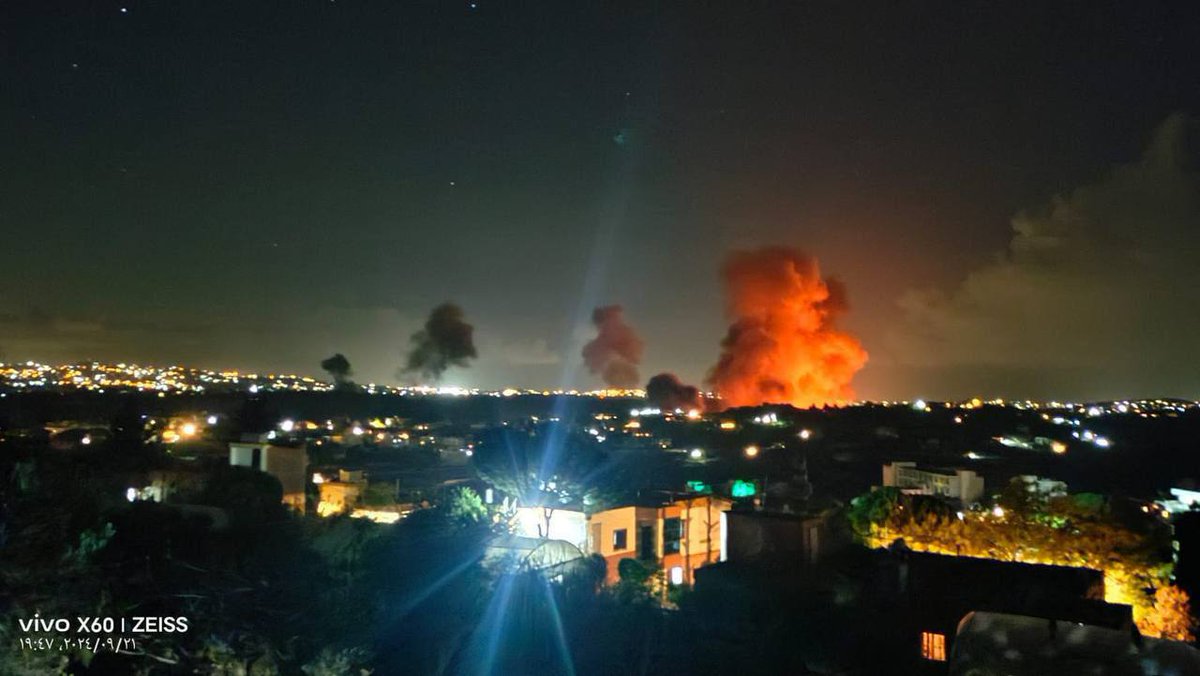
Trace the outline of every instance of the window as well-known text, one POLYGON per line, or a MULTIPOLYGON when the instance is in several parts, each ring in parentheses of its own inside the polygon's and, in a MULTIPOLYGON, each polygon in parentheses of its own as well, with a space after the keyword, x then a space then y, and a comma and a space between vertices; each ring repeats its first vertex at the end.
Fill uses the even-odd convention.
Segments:
POLYGON ((684 571, 682 566, 675 566, 670 569, 670 583, 673 585, 681 585, 684 581, 684 571))
POLYGON ((680 518, 666 518, 663 523, 663 550, 664 554, 678 553, 680 550, 680 543, 682 536, 682 523, 680 518))
POLYGON ((921 654, 924 659, 935 661, 946 661, 945 644, 945 635, 931 632, 922 632, 921 637, 921 654))
POLYGON ((613 550, 625 550, 627 547, 627 529, 614 529, 613 534, 613 550))

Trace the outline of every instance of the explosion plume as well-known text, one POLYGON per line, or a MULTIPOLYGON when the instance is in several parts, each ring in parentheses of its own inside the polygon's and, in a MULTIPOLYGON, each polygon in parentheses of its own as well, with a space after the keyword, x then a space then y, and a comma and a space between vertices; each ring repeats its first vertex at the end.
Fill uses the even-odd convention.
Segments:
POLYGON ((402 374, 416 374, 423 379, 437 381, 449 366, 467 367, 469 360, 478 357, 473 340, 473 326, 465 322, 463 309, 453 303, 445 303, 433 309, 423 329, 411 336, 412 348, 408 354, 406 366, 402 370, 402 374))
POLYGON ((645 388, 647 401, 653 406, 666 410, 681 409, 685 411, 692 410, 703 410, 704 406, 698 388, 682 383, 678 377, 671 373, 661 373, 650 378, 645 388))
POLYGON ((769 247, 751 251, 733 252, 722 269, 732 323, 722 345, 722 354, 707 379, 727 407, 748 406, 769 403, 787 403, 801 408, 852 400, 851 380, 867 361, 868 355, 855 337, 835 328, 835 320, 848 309, 844 289, 836 279, 822 277, 816 260, 798 250, 782 247, 769 247))
POLYGON ((633 388, 640 382, 638 368, 643 352, 644 344, 633 328, 626 322, 620 304, 596 307, 592 315, 592 321, 598 332, 598 336, 583 347, 582 356, 588 368, 593 374, 600 375, 608 387, 633 388))
POLYGON ((350 363, 346 357, 341 353, 337 353, 332 356, 321 361, 320 366, 325 371, 334 379, 334 383, 338 385, 344 385, 349 383, 349 377, 352 373, 352 369, 350 363))

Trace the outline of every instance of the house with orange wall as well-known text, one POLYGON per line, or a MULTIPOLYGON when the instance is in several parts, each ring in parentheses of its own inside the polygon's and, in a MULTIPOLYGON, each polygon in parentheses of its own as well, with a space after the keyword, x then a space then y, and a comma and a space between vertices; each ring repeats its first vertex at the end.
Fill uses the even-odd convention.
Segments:
POLYGON ((606 582, 613 583, 619 579, 618 567, 621 559, 632 558, 654 563, 663 570, 669 584, 693 584, 695 569, 720 560, 720 529, 721 513, 731 508, 731 500, 709 495, 688 495, 669 500, 657 505, 629 505, 593 513, 587 521, 587 552, 602 555, 607 564, 606 582))

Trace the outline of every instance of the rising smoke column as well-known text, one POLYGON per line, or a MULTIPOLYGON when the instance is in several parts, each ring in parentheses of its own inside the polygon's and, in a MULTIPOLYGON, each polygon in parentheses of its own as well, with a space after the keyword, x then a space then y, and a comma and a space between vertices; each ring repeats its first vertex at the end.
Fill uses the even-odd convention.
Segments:
POLYGON ((751 251, 732 252, 722 269, 732 323, 722 344, 722 354, 707 379, 726 407, 747 406, 769 403, 784 403, 804 407, 852 400, 851 380, 867 361, 868 355, 856 338, 835 328, 835 321, 847 308, 844 290, 838 280, 822 277, 816 260, 798 250, 782 247, 769 247, 751 251))
POLYGON ((646 399, 651 405, 664 410, 703 410, 704 408, 698 388, 682 383, 676 375, 671 373, 661 373, 652 377, 645 387, 646 399))
POLYGON ((640 382, 638 368, 643 352, 644 344, 633 328, 625 321, 622 305, 609 305, 595 308, 591 318, 598 331, 598 336, 583 347, 582 356, 588 368, 593 374, 600 375, 608 387, 633 388, 640 382))
POLYGON ((468 367, 468 361, 478 356, 473 340, 473 326, 465 322, 463 309, 453 303, 445 303, 433 309, 423 329, 411 337, 412 346, 401 374, 415 374, 424 380, 437 381, 449 366, 468 367))
POLYGON ((337 353, 332 356, 321 361, 320 365, 323 370, 330 374, 336 385, 343 385, 349 383, 349 377, 352 373, 352 369, 350 363, 346 357, 341 353, 337 353))

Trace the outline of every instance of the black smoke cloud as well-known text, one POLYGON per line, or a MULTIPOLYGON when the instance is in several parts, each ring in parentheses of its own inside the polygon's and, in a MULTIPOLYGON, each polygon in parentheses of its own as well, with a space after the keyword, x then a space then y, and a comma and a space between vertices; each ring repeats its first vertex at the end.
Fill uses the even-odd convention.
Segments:
POLYGON ((674 373, 661 373, 650 378, 645 388, 647 401, 653 406, 666 410, 680 409, 685 411, 694 409, 703 410, 703 404, 699 390, 694 386, 684 384, 674 373))
POLYGON ((590 372, 600 376, 609 387, 634 388, 640 381, 638 368, 645 344, 633 328, 625 320, 622 307, 618 305, 596 307, 591 318, 598 332, 597 337, 583 347, 582 356, 590 372))
POLYGON ((341 353, 337 353, 332 356, 322 361, 320 365, 323 370, 330 374, 336 384, 340 384, 347 383, 352 371, 350 363, 346 357, 341 353))
POLYGON ((452 303, 445 303, 433 309, 423 329, 412 335, 412 347, 400 375, 414 375, 425 381, 437 381, 450 366, 467 367, 470 360, 478 357, 473 338, 474 326, 465 322, 462 308, 452 303))

